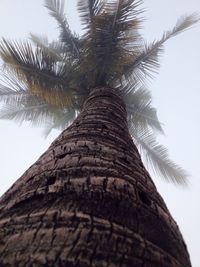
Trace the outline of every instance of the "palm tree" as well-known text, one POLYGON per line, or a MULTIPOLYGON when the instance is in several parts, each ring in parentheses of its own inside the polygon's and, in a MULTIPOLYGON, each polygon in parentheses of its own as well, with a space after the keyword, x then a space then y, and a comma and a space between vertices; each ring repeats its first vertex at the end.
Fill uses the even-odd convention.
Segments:
POLYGON ((2 76, 3 82, 0 88, 0 98, 5 104, 1 111, 1 118, 15 120, 22 122, 27 120, 37 124, 44 123, 46 135, 54 128, 65 129, 49 148, 0 199, 0 266, 128 266, 144 266, 187 267, 191 266, 186 246, 177 226, 142 162, 138 149, 160 176, 175 183, 186 184, 186 172, 169 159, 167 150, 157 143, 155 136, 163 130, 151 101, 152 97, 145 85, 146 79, 152 76, 159 67, 159 57, 163 50, 163 44, 170 38, 175 36, 191 26, 199 20, 196 14, 182 17, 171 31, 165 32, 160 40, 147 44, 139 33, 142 21, 140 5, 142 1, 128 0, 109 1, 97 0, 78 0, 78 8, 84 28, 82 37, 71 32, 64 13, 64 0, 46 0, 45 5, 58 23, 60 31, 59 40, 51 42, 45 37, 32 34, 30 37, 35 46, 28 42, 13 42, 3 39, 0 45, 0 55, 4 63, 2 76))

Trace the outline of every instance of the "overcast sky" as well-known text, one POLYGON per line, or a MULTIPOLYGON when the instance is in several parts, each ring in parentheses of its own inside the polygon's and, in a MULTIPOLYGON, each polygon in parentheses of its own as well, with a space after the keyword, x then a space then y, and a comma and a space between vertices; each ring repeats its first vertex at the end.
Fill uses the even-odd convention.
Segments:
MULTIPOLYGON (((191 256, 193 267, 199 267, 200 211, 199 205, 200 201, 200 181, 199 177, 200 169, 200 144, 199 140, 200 132, 200 51, 200 22, 197 26, 169 41, 165 47, 165 53, 161 60, 162 66, 159 73, 151 83, 149 87, 152 91, 153 95, 154 104, 157 108, 160 121, 163 122, 166 136, 159 140, 169 149, 171 157, 190 173, 190 185, 186 189, 169 184, 163 181, 154 175, 152 177, 156 184, 159 192, 163 197, 169 209, 179 226, 186 242, 191 256)), ((19 126, 12 122, 4 121, 0 121, 0 176, 1 180, 0 195, 4 193, 12 184, 29 166, 35 162, 40 155, 44 152, 59 133, 55 131, 46 139, 43 138, 41 128, 33 128, 26 124, 19 126)), ((52 38, 57 36, 56 25, 53 19, 49 16, 47 11, 43 6, 43 0, 0 0, 0 35, 8 38, 17 40, 26 38, 30 32, 45 34, 52 38)), ((147 40, 152 40, 161 36, 163 30, 171 29, 181 15, 187 13, 200 12, 200 0, 170 0, 166 1, 154 0, 144 0, 144 6, 146 9, 143 33, 147 40)), ((75 31, 80 32, 80 25, 75 12, 76 0, 68 0, 66 3, 66 12, 69 18, 69 23, 75 31)))

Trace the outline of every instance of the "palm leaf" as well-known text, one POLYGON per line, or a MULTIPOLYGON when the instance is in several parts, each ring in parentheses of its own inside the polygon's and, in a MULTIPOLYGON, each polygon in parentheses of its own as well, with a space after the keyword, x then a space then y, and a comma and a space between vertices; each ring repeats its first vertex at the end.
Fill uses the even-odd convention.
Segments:
POLYGON ((21 90, 15 90, 8 87, 4 85, 1 85, 0 83, 0 101, 4 101, 6 104, 9 103, 10 99, 14 97, 16 99, 13 101, 17 101, 18 98, 21 98, 25 96, 26 94, 26 93, 23 89, 21 90))
POLYGON ((36 46, 41 48, 42 50, 56 61, 62 61, 63 59, 63 55, 65 51, 64 45, 60 42, 54 42, 50 43, 48 42, 48 38, 44 36, 41 36, 34 34, 31 33, 30 35, 30 39, 36 46))
POLYGON ((25 121, 31 122, 32 126, 37 126, 41 125, 46 124, 47 121, 51 121, 59 109, 55 107, 51 106, 50 106, 38 97, 36 96, 29 96, 22 100, 11 104, 9 104, 3 105, 0 112, 0 119, 14 120, 15 121, 20 124, 24 122, 25 121))
POLYGON ((86 59, 83 63, 82 68, 88 72, 93 73, 94 81, 95 85, 104 84, 121 75, 125 65, 130 64, 135 57, 134 50, 139 44, 141 39, 137 29, 140 27, 140 20, 136 17, 141 11, 137 9, 137 8, 141 1, 127 0, 116 1, 116 2, 111 1, 103 2, 105 1, 91 1, 89 6, 89 1, 80 1, 79 3, 82 16, 87 23, 87 30, 84 36, 84 43, 83 47, 86 59), (99 2, 102 4, 96 5, 99 2))
POLYGON ((27 92, 23 89, 22 88, 18 89, 14 88, 11 88, 3 84, 0 84, 0 101, 4 102, 5 104, 9 104, 15 102, 21 101, 23 99, 27 96, 27 92))
POLYGON ((83 77, 87 77, 87 83, 89 87, 91 87, 95 86, 97 82, 96 82, 99 70, 98 54, 96 52, 97 45, 96 38, 96 32, 95 17, 99 15, 101 12, 104 4, 104 0, 79 0, 78 3, 78 10, 80 15, 81 21, 84 27, 85 33, 82 38, 82 51, 83 57, 81 61, 80 67, 82 74, 83 77))
POLYGON ((186 184, 186 172, 170 160, 166 149, 155 141, 154 132, 164 133, 162 127, 158 119, 156 110, 152 105, 152 98, 149 91, 141 87, 148 76, 152 77, 159 67, 159 58, 163 51, 163 46, 166 41, 190 27, 198 21, 199 17, 195 14, 181 18, 172 30, 165 32, 160 40, 147 44, 142 39, 139 33, 141 20, 139 17, 142 11, 138 7, 143 0, 78 0, 78 7, 84 29, 84 33, 81 39, 70 31, 64 12, 64 0, 45 0, 45 5, 58 24, 60 31, 59 42, 49 42, 45 36, 31 35, 31 41, 37 46, 32 48, 30 42, 11 42, 4 39, 0 42, 0 55, 4 63, 5 79, 0 86, 0 101, 5 102, 0 114, 0 118, 15 120, 19 122, 29 121, 33 124, 45 124, 45 135, 49 134, 52 129, 64 129, 75 118, 93 86, 110 85, 120 92, 126 104, 130 129, 133 139, 149 164, 163 177, 176 183, 186 184))
POLYGON ((22 43, 13 42, 13 43, 6 41, 4 38, 0 45, 0 55, 4 62, 4 66, 15 76, 22 82, 26 85, 29 92, 33 94, 37 94, 44 99, 49 103, 53 105, 62 106, 68 106, 72 105, 72 92, 70 88, 69 82, 74 74, 73 66, 71 62, 67 62, 58 63, 41 49, 33 50, 31 46, 28 42, 22 43))
POLYGON ((64 128, 67 124, 67 120, 71 121, 74 117, 75 112, 74 109, 71 109, 70 112, 50 105, 36 95, 30 95, 22 83, 18 83, 18 79, 10 78, 10 76, 4 75, 4 82, 7 85, 1 85, 0 90, 0 101, 2 101, 6 104, 1 108, 0 115, 0 119, 5 119, 14 120, 20 124, 25 121, 31 122, 33 126, 43 125, 47 126, 51 125, 51 128, 59 128, 63 127, 64 128))
POLYGON ((136 77, 135 79, 145 80, 147 75, 151 76, 152 78, 152 73, 156 72, 160 65, 159 62, 159 58, 161 54, 162 54, 164 50, 163 46, 166 41, 175 36, 181 33, 199 21, 199 15, 195 13, 193 14, 184 16, 180 18, 177 22, 175 26, 172 30, 164 32, 164 33, 161 39, 157 41, 155 41, 150 44, 149 45, 145 44, 143 49, 132 63, 125 67, 124 71, 124 75, 127 77, 132 75, 136 77))
POLYGON ((92 32, 94 28, 93 22, 93 18, 96 16, 98 16, 102 12, 105 0, 78 0, 78 9, 82 23, 83 24, 85 29, 87 29, 92 32))
POLYGON ((160 122, 159 121, 157 115, 156 109, 151 106, 150 103, 146 105, 140 105, 139 107, 135 106, 133 106, 129 109, 128 110, 128 119, 129 127, 132 128, 139 128, 137 127, 144 129, 144 130, 150 128, 153 130, 155 130, 163 134, 164 132, 160 122))
POLYGON ((50 134, 53 129, 62 130, 66 129, 73 121, 75 119, 76 115, 76 110, 74 109, 69 109, 67 110, 59 110, 53 118, 53 120, 49 121, 45 126, 45 130, 44 128, 43 134, 45 138, 50 134))
MULTIPOLYGON (((12 105, 10 104, 4 105, 1 109, 0 115, 0 119, 13 120, 21 124, 22 122, 26 121, 30 121, 34 124, 40 124, 41 120, 40 116, 42 115, 40 114, 44 114, 43 110, 47 110, 47 104, 36 105, 30 106, 26 106, 20 105, 20 107, 18 102, 15 106, 14 104, 12 105)), ((46 115, 44 119, 44 121, 45 121, 47 117, 46 115)))
POLYGON ((166 180, 169 181, 173 182, 174 184, 187 185, 187 179, 188 175, 187 172, 171 160, 170 160, 167 149, 163 146, 158 143, 155 138, 151 131, 140 133, 142 132, 134 132, 132 130, 132 135, 140 151, 142 156, 144 159, 148 169, 149 165, 153 171, 158 174, 166 180))
POLYGON ((101 68, 100 79, 102 79, 101 75, 105 76, 105 72, 109 78, 103 78, 107 80, 112 80, 113 78, 122 74, 124 67, 132 61, 135 57, 135 51, 137 51, 139 44, 140 46, 141 37, 138 31, 140 27, 141 20, 139 18, 139 14, 143 11, 137 9, 139 4, 141 4, 141 1, 129 0, 122 0, 114 2, 109 1, 105 4, 104 9, 107 13, 107 19, 105 15, 106 22, 102 18, 102 24, 107 23, 107 28, 103 32, 103 36, 102 40, 104 40, 103 46, 104 52, 103 57, 101 56, 103 64, 101 68), (110 26, 109 24, 106 20, 110 21, 110 26))
POLYGON ((129 127, 130 129, 133 128, 137 129, 138 127, 143 129, 143 130, 151 128, 152 130, 156 130, 160 133, 164 134, 164 132, 160 122, 159 122, 156 109, 152 106, 151 101, 152 103, 152 97, 150 92, 146 89, 142 88, 138 88, 138 89, 130 91, 129 92, 129 93, 123 96, 126 105, 129 127))
POLYGON ((50 10, 50 15, 55 18, 58 23, 60 30, 60 41, 64 43, 66 45, 67 51, 71 53, 74 57, 79 57, 79 41, 78 37, 73 35, 69 28, 69 26, 66 17, 64 13, 64 1, 62 0, 45 0, 45 7, 50 10))
POLYGON ((27 90, 27 89, 26 85, 22 82, 19 81, 18 78, 8 71, 3 70, 5 71, 4 72, 1 76, 1 79, 0 79, 2 83, 0 85, 0 101, 1 101, 6 104, 11 105, 19 103, 20 106, 22 102, 23 104, 29 97, 30 96, 27 90))

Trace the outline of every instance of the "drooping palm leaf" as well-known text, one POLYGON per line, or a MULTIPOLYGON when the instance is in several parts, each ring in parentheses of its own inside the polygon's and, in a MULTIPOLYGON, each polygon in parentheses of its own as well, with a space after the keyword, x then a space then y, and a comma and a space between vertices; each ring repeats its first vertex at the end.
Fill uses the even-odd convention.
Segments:
POLYGON ((56 115, 53 119, 46 123, 43 133, 44 137, 46 137, 50 134, 53 129, 61 130, 61 131, 65 129, 72 123, 76 116, 76 110, 74 109, 69 109, 67 110, 59 110, 56 115))
POLYGON ((143 132, 138 134, 138 132, 132 131, 132 135, 135 141, 135 142, 139 149, 148 169, 151 167, 151 169, 165 179, 165 180, 173 182, 174 184, 187 185, 187 183, 188 173, 175 163, 169 158, 168 150, 157 142, 155 137, 152 133, 151 131, 147 132, 143 132))
POLYGON ((58 108, 49 105, 36 96, 30 96, 30 95, 25 98, 24 97, 23 101, 19 101, 4 105, 1 109, 0 114, 0 119, 4 119, 13 120, 20 124, 25 121, 29 121, 34 126, 40 126, 46 124, 46 122, 51 121, 53 120, 59 110, 58 108))
POLYGON ((132 107, 128 109, 128 122, 130 126, 130 127, 146 129, 150 128, 153 130, 155 130, 163 134, 164 132, 160 122, 159 121, 157 115, 156 109, 153 107, 152 107, 150 103, 142 105, 138 106, 138 107, 133 105, 132 107))
MULTIPOLYGON (((0 115, 0 119, 13 120, 20 124, 25 121, 31 121, 31 123, 35 124, 35 123, 39 124, 38 121, 40 114, 41 116, 41 111, 42 109, 42 114, 44 109, 47 110, 47 104, 45 104, 30 106, 26 107, 17 103, 15 106, 14 104, 12 105, 8 104, 3 106, 1 109, 0 115)), ((45 117, 44 120, 46 119, 45 117)))
POLYGON ((144 130, 150 128, 159 132, 163 134, 164 132, 160 122, 159 122, 156 109, 152 106, 152 97, 150 92, 146 89, 142 88, 139 88, 129 92, 128 94, 124 95, 124 100, 126 104, 126 106, 128 118, 129 127, 132 128, 132 127, 136 129, 139 127, 139 128, 144 130))
MULTIPOLYGON (((1 85, 0 83, 0 101, 4 102, 6 104, 10 104, 14 102, 16 102, 23 101, 21 100, 28 96, 27 92, 23 87, 23 86, 19 84, 15 84, 11 83, 12 82, 8 79, 9 78, 4 76, 4 82, 3 80, 1 85), (7 79, 7 83, 5 83, 6 77, 7 79)), ((17 80, 16 82, 18 82, 17 80)))
POLYGON ((10 88, 3 85, 0 85, 0 101, 2 101, 6 103, 6 104, 10 104, 9 103, 14 97, 14 101, 17 102, 20 97, 20 99, 23 98, 26 94, 27 93, 23 90, 16 90, 10 89, 10 88))

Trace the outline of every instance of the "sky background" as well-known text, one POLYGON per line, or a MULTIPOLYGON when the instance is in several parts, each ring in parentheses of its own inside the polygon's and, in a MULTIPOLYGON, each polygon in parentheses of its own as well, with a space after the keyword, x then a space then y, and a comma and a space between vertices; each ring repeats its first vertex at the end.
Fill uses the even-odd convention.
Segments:
MULTIPOLYGON (((199 257, 200 249, 199 245, 200 235, 200 210, 199 206, 200 200, 200 181, 199 177, 200 169, 200 144, 199 140, 200 132, 200 123, 199 123, 200 111, 200 23, 191 29, 172 39, 165 46, 165 53, 161 60, 161 67, 159 73, 149 85, 152 92, 154 105, 157 107, 159 119, 163 123, 166 136, 159 139, 161 143, 169 149, 170 156, 190 173, 189 184, 188 188, 179 187, 165 182, 153 174, 152 177, 156 184, 158 190, 164 199, 171 213, 178 224, 187 244, 193 267, 200 267, 199 257)), ((0 121, 0 180, 1 178, 0 196, 19 178, 28 167, 35 162, 38 158, 49 146, 52 141, 58 136, 59 132, 55 131, 45 140, 42 134, 42 128, 33 128, 26 123, 20 126, 13 122, 5 121, 0 121)), ((27 38, 29 33, 39 33, 47 35, 50 39, 57 36, 57 26, 54 20, 48 15, 48 11, 43 6, 43 0, 0 0, 0 37, 4 36, 10 39, 21 40, 27 38)), ((166 1, 154 0, 144 0, 144 6, 146 10, 144 14, 145 18, 143 33, 145 37, 148 41, 158 38, 162 35, 163 30, 171 29, 181 15, 195 12, 196 11, 200 13, 200 0, 170 0, 166 1)), ((76 0, 68 0, 66 3, 66 13, 69 19, 69 22, 73 30, 80 33, 80 24, 75 11, 76 0)))

